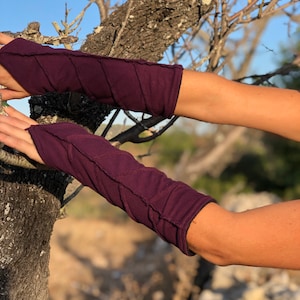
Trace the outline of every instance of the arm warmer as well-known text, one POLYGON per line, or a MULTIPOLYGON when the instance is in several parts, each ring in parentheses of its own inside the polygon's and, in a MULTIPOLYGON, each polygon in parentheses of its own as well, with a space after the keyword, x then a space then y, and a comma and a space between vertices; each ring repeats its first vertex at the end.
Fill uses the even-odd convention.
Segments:
POLYGON ((47 165, 71 175, 103 196, 111 203, 126 211, 129 216, 134 220, 145 225, 154 231, 166 241, 175 245, 184 253, 188 255, 194 255, 187 247, 186 235, 191 222, 201 209, 207 204, 214 201, 211 197, 198 193, 186 184, 172 180, 155 168, 146 167, 135 160, 131 154, 113 147, 103 138, 90 134, 79 126, 69 123, 58 123, 56 124, 31 126, 28 130, 41 157, 47 165))
POLYGON ((138 111, 157 116, 170 117, 174 114, 180 87, 183 69, 180 65, 166 65, 147 62, 143 60, 133 60, 104 57, 83 53, 79 51, 73 51, 62 49, 54 49, 48 46, 44 46, 19 38, 0 49, 0 62, 23 88, 33 95, 45 94, 47 92, 56 92, 60 93, 70 91, 83 93, 93 100, 127 110, 138 111))

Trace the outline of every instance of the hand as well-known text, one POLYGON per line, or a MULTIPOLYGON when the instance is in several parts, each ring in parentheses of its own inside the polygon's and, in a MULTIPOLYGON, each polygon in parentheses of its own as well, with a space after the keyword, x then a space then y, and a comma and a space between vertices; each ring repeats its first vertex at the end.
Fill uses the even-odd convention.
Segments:
MULTIPOLYGON (((0 85, 4 86, 5 88, 0 90, 0 91, 2 95, 2 100, 18 99, 26 97, 31 95, 11 76, 11 75, 1 64, 0 67, 0 85)), ((11 42, 14 38, 11 37, 2 33, 0 33, 0 53, 2 47, 11 42)))
POLYGON ((44 165, 44 163, 39 155, 31 137, 29 133, 26 129, 33 125, 37 125, 38 123, 23 114, 11 107, 4 107, 5 110, 8 116, 0 115, 0 142, 4 143, 5 145, 15 149, 25 154, 30 158, 44 165))

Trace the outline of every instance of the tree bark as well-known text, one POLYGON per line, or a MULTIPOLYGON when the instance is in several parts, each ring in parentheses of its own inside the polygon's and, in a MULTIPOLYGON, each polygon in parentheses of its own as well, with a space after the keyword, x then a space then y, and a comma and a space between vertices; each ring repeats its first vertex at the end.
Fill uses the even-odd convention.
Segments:
MULTIPOLYGON (((3 164, 0 173, 0 190, 1 194, 0 205, 1 212, 0 225, 0 299, 37 299, 41 300, 48 299, 47 283, 49 256, 49 242, 54 223, 58 215, 61 201, 69 181, 69 177, 56 171, 47 171, 27 170, 8 166, 3 164)), ((130 0, 120 7, 102 23, 95 33, 89 35, 81 50, 90 53, 130 58, 141 58, 157 62, 162 56, 164 51, 172 44, 189 28, 196 25, 202 13, 206 12, 210 7, 206 5, 201 5, 202 1, 162 0, 149 1, 143 0, 136 1, 130 0)), ((74 105, 74 97, 69 95, 63 100, 61 95, 57 96, 51 95, 31 99, 32 115, 36 118, 44 119, 49 115, 59 115, 64 119, 69 119, 73 113, 68 109, 74 105), (63 112, 56 110, 65 103, 63 112)), ((88 124, 83 124, 93 131, 98 123, 104 121, 95 115, 91 117, 91 110, 87 109, 85 117, 71 120, 81 124, 85 120, 89 120, 88 124)), ((110 111, 106 106, 99 106, 105 115, 110 111)), ((77 108, 81 109, 81 104, 77 108)))
POLYGON ((54 171, 42 172, 8 167, 2 164, 0 178, 0 191, 1 195, 0 206, 1 215, 0 222, 0 299, 6 300, 13 299, 48 299, 48 268, 50 251, 49 242, 54 223, 59 214, 60 203, 57 199, 62 199, 63 193, 66 186, 66 175, 54 171))
POLYGON ((106 19, 100 26, 96 28, 94 33, 88 36, 86 41, 81 48, 82 51, 100 55, 105 55, 128 58, 144 59, 155 62, 161 59, 166 49, 180 38, 188 29, 197 25, 201 16, 209 11, 212 7, 212 1, 190 0, 152 0, 154 1, 141 0, 135 1, 129 0, 106 19), (208 5, 201 3, 208 3, 208 5))

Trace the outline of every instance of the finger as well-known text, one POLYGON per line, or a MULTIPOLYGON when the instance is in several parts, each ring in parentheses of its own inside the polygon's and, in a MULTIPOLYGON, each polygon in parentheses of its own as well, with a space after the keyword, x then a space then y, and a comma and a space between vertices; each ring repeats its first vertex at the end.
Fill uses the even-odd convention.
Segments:
POLYGON ((37 125, 38 123, 34 120, 28 117, 11 106, 5 106, 7 107, 2 107, 9 116, 18 120, 20 120, 28 124, 29 125, 37 125))
POLYGON ((15 149, 25 154, 32 159, 40 163, 44 163, 39 155, 30 135, 28 131, 18 128, 20 127, 13 126, 7 123, 0 123, 0 142, 4 143, 5 145, 15 149))
POLYGON ((21 98, 24 98, 30 96, 30 94, 28 92, 24 91, 17 91, 6 88, 4 89, 0 89, 0 91, 2 95, 2 100, 23 99, 21 98))
MULTIPOLYGON (((30 158, 38 162, 39 163, 44 164, 43 160, 42 160, 37 151, 35 146, 34 146, 33 142, 29 141, 26 141, 22 139, 18 139, 17 137, 5 134, 5 133, 0 132, 0 142, 4 143, 7 146, 17 150, 20 152, 25 154, 30 158)), ((27 132, 28 135, 31 140, 30 134, 27 132)))
POLYGON ((24 139, 26 142, 28 139, 28 133, 26 129, 31 126, 28 123, 18 119, 7 116, 0 116, 0 132, 12 136, 14 136, 19 139, 24 139))
POLYGON ((3 33, 0 33, 0 44, 5 45, 7 44, 13 40, 14 40, 14 38, 10 36, 3 33))
POLYGON ((21 130, 24 130, 28 128, 32 125, 36 125, 35 124, 31 124, 26 121, 21 120, 13 117, 8 116, 0 115, 0 132, 2 128, 2 126, 5 130, 5 125, 11 126, 17 128, 21 130))

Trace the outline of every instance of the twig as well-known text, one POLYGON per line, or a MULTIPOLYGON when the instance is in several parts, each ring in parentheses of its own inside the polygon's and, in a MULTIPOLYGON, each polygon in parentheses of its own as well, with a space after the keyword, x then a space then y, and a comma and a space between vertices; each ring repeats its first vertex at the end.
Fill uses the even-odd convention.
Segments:
MULTIPOLYGON (((78 28, 82 21, 87 10, 91 5, 94 1, 90 1, 77 16, 76 16, 74 20, 69 23, 68 21, 69 11, 70 11, 67 6, 67 4, 66 3, 65 12, 65 20, 61 22, 64 28, 65 29, 61 29, 58 23, 54 21, 52 24, 60 37, 67 37, 71 34, 78 28)), ((72 48, 70 43, 64 43, 64 47, 71 50, 72 48)))
POLYGON ((84 185, 83 185, 77 181, 77 180, 73 178, 73 182, 69 184, 67 189, 69 189, 75 186, 72 191, 68 193, 68 190, 66 193, 61 203, 61 205, 62 207, 66 205, 68 203, 79 194, 84 187, 84 185))
POLYGON ((78 37, 72 36, 64 36, 62 35, 57 37, 49 36, 42 35, 39 30, 41 25, 37 22, 31 22, 24 31, 20 32, 14 33, 7 31, 2 32, 4 33, 15 38, 22 38, 33 41, 40 44, 44 44, 57 46, 61 44, 73 44, 77 42, 78 41, 78 37))
POLYGON ((109 122, 105 128, 101 135, 102 137, 106 137, 107 134, 111 128, 116 119, 119 114, 121 110, 122 109, 116 109, 115 113, 114 114, 111 118, 109 122))
POLYGON ((235 81, 241 82, 247 79, 254 79, 258 78, 257 80, 252 83, 252 85, 260 85, 266 82, 269 82, 269 79, 273 78, 274 76, 281 75, 287 75, 294 71, 300 70, 298 65, 294 62, 286 64, 285 65, 274 71, 266 74, 258 74, 245 77, 241 78, 235 81))
POLYGON ((92 2, 94 2, 98 7, 100 15, 101 22, 102 22, 108 17, 108 13, 109 9, 108 9, 110 6, 110 1, 106 2, 103 0, 92 0, 92 2))
POLYGON ((229 16, 228 22, 231 22, 236 19, 239 18, 245 14, 245 12, 250 10, 257 2, 257 0, 253 0, 249 2, 247 6, 243 8, 232 16, 230 18, 229 16))
POLYGON ((112 47, 109 53, 109 56, 113 56, 115 50, 118 45, 124 30, 128 22, 128 21, 130 14, 133 1, 131 0, 129 0, 128 3, 128 7, 124 21, 122 22, 122 26, 117 35, 115 39, 112 47))
POLYGON ((169 128, 173 125, 178 118, 179 117, 175 116, 169 120, 167 124, 163 126, 160 130, 154 131, 151 130, 151 135, 146 137, 139 137, 140 133, 144 132, 146 127, 148 129, 147 130, 165 120, 165 118, 163 117, 157 116, 159 117, 150 117, 139 122, 136 125, 121 133, 109 141, 112 143, 116 143, 114 144, 118 145, 122 144, 126 142, 138 143, 142 143, 150 141, 156 138, 166 131, 169 128))

